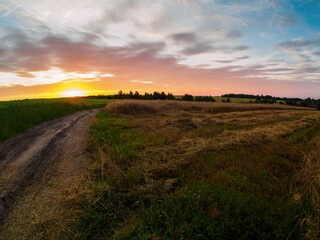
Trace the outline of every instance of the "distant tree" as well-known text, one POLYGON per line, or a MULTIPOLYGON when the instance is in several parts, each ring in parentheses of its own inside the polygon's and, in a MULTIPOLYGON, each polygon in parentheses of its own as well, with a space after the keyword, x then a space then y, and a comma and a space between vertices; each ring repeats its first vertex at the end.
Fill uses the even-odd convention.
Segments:
POLYGON ((194 101, 205 102, 215 102, 216 100, 211 96, 196 96, 194 99, 194 101))
POLYGON ((174 100, 175 98, 172 93, 168 93, 167 95, 167 99, 170 100, 174 100))
POLYGON ((161 100, 165 100, 167 96, 166 95, 164 92, 161 92, 160 97, 161 100))
POLYGON ((194 99, 192 95, 186 94, 182 96, 182 100, 187 101, 193 101, 194 99))
POLYGON ((227 98, 226 102, 231 102, 230 98, 227 98))
POLYGON ((155 100, 159 100, 160 98, 160 93, 156 91, 153 93, 153 99, 155 100))
POLYGON ((143 97, 144 100, 151 100, 152 98, 152 94, 146 93, 146 91, 143 97))
POLYGON ((134 96, 133 94, 134 99, 140 99, 140 95, 138 91, 135 91, 134 96))
POLYGON ((118 96, 117 94, 116 98, 121 99, 123 99, 124 95, 121 89, 118 93, 118 96))

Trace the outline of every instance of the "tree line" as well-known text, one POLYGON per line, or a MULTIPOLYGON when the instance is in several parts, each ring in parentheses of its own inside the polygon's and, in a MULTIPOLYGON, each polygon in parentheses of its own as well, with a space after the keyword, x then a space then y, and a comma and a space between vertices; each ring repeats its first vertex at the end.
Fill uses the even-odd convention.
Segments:
MULTIPOLYGON (((182 95, 181 98, 177 97, 175 97, 172 93, 168 93, 155 91, 153 93, 149 93, 145 92, 144 94, 141 94, 137 91, 133 92, 133 91, 128 92, 130 93, 126 93, 120 90, 118 94, 112 95, 108 95, 88 96, 84 98, 105 99, 126 99, 147 100, 178 100, 189 101, 210 102, 215 102, 216 100, 211 96, 195 96, 188 94, 182 95)), ((230 103, 230 98, 229 101, 230 103)))
MULTIPOLYGON (((181 100, 185 101, 208 102, 216 102, 215 98, 211 96, 194 96, 189 94, 185 94, 180 97, 176 96, 169 92, 169 93, 154 91, 153 93, 149 93, 145 92, 144 94, 140 94, 138 91, 126 93, 120 90, 117 94, 112 95, 108 95, 88 96, 84 98, 105 99, 125 99, 148 100, 181 100)), ((259 103, 272 104, 277 103, 278 100, 283 101, 279 103, 284 105, 284 101, 288 105, 303 106, 320 107, 320 99, 317 100, 309 98, 305 99, 295 98, 287 98, 275 97, 268 95, 260 95, 240 94, 236 94, 230 93, 232 94, 225 94, 220 96, 227 99, 222 99, 222 102, 231 102, 231 98, 243 98, 252 99, 249 103, 259 103)))
POLYGON ((307 99, 296 98, 276 97, 268 95, 260 95, 240 94, 236 94, 230 93, 232 94, 227 94, 221 95, 221 97, 238 98, 247 98, 255 100, 251 102, 264 103, 271 103, 269 104, 277 103, 277 100, 285 102, 287 105, 304 106, 309 106, 313 105, 315 106, 320 104, 320 99, 306 98, 307 99))

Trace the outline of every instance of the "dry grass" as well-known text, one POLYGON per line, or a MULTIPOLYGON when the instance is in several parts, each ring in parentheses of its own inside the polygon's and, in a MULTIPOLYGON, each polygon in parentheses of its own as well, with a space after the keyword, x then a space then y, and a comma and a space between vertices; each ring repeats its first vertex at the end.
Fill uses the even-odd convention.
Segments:
POLYGON ((216 103, 213 105, 204 107, 204 111, 211 114, 227 112, 253 111, 262 110, 314 110, 312 109, 305 108, 290 106, 282 105, 262 104, 254 104, 234 103, 216 103))
POLYGON ((105 107, 109 112, 119 114, 125 114, 129 115, 142 114, 158 113, 158 114, 170 112, 174 111, 199 112, 207 113, 212 114, 222 113, 237 112, 249 111, 270 110, 306 110, 315 111, 311 108, 296 107, 292 106, 281 105, 263 104, 256 104, 234 103, 218 103, 196 102, 174 101, 149 101, 127 100, 123 101, 118 101, 110 103, 105 107))
MULTIPOLYGON (((258 184, 254 193, 269 196, 270 192, 263 193, 262 189, 270 187, 276 193, 274 198, 281 199, 281 194, 287 194, 294 179, 295 171, 300 165, 299 158, 302 147, 291 139, 305 135, 304 131, 318 125, 320 121, 320 112, 308 109, 276 105, 213 103, 194 103, 174 101, 120 101, 107 106, 106 111, 97 126, 94 146, 96 162, 91 170, 91 178, 94 192, 107 192, 107 198, 102 194, 98 194, 87 203, 93 207, 98 203, 104 206, 111 204, 110 215, 117 215, 117 220, 106 220, 106 229, 88 233, 87 239, 93 236, 97 238, 119 237, 123 234, 128 234, 136 228, 131 225, 140 214, 136 210, 167 198, 170 193, 179 194, 184 188, 188 189, 184 184, 194 178, 208 183, 226 185, 231 184, 235 191, 240 187, 232 181, 233 177, 243 173, 245 179, 252 179, 247 188, 258 184), (261 148, 269 160, 255 160, 255 150, 261 148), (248 152, 248 159, 241 161, 236 157, 242 150, 248 152), (279 163, 277 159, 273 160, 269 155, 290 158, 286 163, 279 163), (204 166, 199 157, 210 155, 208 162, 213 166, 204 166), (270 175, 270 180, 261 180, 260 174, 270 175), (132 120, 124 124, 119 115, 132 120), (183 180, 185 168, 192 172, 183 180), (216 165, 211 162, 219 159, 225 160, 216 165), (226 154, 231 152, 234 159, 228 159, 226 154), (107 140, 115 136, 115 142, 107 140), (103 230, 107 232, 105 236, 100 235, 103 230), (121 211, 125 210, 126 214, 122 216, 121 211), (103 131, 112 131, 104 135, 103 131), (118 120, 122 124, 115 124, 118 120), (97 139, 106 139, 98 142, 97 139), (113 117, 109 117, 111 112, 113 117)), ((313 229, 309 231, 319 233, 318 229, 313 229)), ((88 224, 94 229, 98 227, 88 224)), ((157 234, 153 236, 161 238, 157 234)))
POLYGON ((6 184, 12 181, 12 180, 20 170, 22 166, 22 164, 9 164, 11 165, 5 164, 0 164, 0 189, 5 186, 8 185, 6 184))
MULTIPOLYGON (((161 144, 155 143, 151 141, 150 146, 139 153, 139 173, 146 175, 149 171, 154 172, 154 169, 166 169, 167 172, 169 166, 173 168, 206 151, 223 151, 229 148, 245 146, 257 146, 266 143, 276 142, 301 130, 311 127, 320 121, 320 113, 307 108, 294 107, 279 105, 246 104, 232 103, 194 103, 175 101, 131 101, 120 101, 110 104, 105 108, 108 112, 120 114, 124 114, 128 117, 134 117, 134 122, 128 125, 128 128, 138 129, 149 139, 160 139, 161 144), (150 113, 156 114, 149 118, 150 113), (127 109, 131 107, 131 111, 127 109), (236 128, 232 129, 234 125, 236 128)), ((107 171, 108 166, 115 166, 111 170, 111 175, 116 174, 120 168, 115 167, 118 163, 111 163, 109 158, 101 155, 105 146, 100 147, 98 159, 104 159, 108 158, 108 162, 102 171, 107 171)), ((123 162, 122 158, 116 161, 123 162)))
POLYGON ((159 105, 150 104, 150 102, 144 102, 129 100, 125 100, 127 101, 120 101, 109 103, 106 107, 107 110, 112 113, 121 114, 140 114, 151 113, 155 113, 159 111, 160 107, 159 105))
POLYGON ((83 174, 75 177, 70 178, 66 181, 49 181, 49 182, 29 187, 33 191, 31 192, 26 189, 29 193, 25 196, 21 196, 17 201, 19 204, 15 206, 1 229, 0 239, 6 240, 9 239, 24 239, 28 240, 45 239, 79 239, 79 235, 77 229, 77 218, 81 211, 80 203, 87 197, 89 197, 90 192, 87 185, 83 184, 86 179, 83 174))
POLYGON ((304 212, 305 217, 301 219, 300 224, 306 224, 308 229, 306 235, 308 239, 316 240, 320 238, 320 139, 319 137, 314 140, 314 148, 309 154, 305 155, 304 162, 300 173, 299 180, 300 186, 296 189, 296 193, 294 195, 294 200, 300 205, 304 212), (311 204, 306 206, 304 202, 306 198, 311 198, 311 204))

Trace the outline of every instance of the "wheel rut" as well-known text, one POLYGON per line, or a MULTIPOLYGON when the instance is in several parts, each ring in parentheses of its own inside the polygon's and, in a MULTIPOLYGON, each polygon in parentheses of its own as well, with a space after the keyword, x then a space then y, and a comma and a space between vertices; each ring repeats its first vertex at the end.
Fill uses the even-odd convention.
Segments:
POLYGON ((23 133, 0 144, 0 223, 3 223, 9 214, 10 210, 14 207, 17 197, 28 193, 26 189, 30 190, 30 186, 55 178, 63 176, 66 177, 74 175, 83 170, 83 167, 88 159, 85 155, 86 145, 91 123, 98 110, 96 109, 82 111, 57 119, 43 123, 30 129, 23 133))

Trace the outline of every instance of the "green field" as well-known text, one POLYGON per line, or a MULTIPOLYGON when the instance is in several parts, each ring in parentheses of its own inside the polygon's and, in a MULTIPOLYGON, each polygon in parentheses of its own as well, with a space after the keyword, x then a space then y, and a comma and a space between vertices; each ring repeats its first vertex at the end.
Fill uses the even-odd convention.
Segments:
MULTIPOLYGON (((255 99, 243 98, 230 98, 231 103, 232 102, 239 103, 249 103, 251 100, 251 102, 255 102, 255 99)), ((214 97, 217 102, 222 102, 222 100, 228 101, 226 100, 229 98, 223 97, 214 97)))
POLYGON ((102 106, 106 104, 106 103, 111 101, 108 99, 98 99, 78 98, 54 98, 52 99, 28 99, 20 100, 4 101, 0 101, 0 109, 3 108, 7 108, 12 106, 23 105, 44 105, 56 103, 71 104, 77 104, 81 103, 91 105, 97 106, 101 105, 102 106))
POLYGON ((101 107, 111 100, 103 99, 95 99, 73 98, 61 98, 59 99, 38 99, 26 100, 8 101, 0 102, 0 142, 1 142, 40 123, 70 114, 80 110, 101 107))

